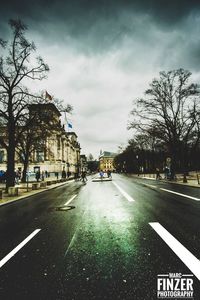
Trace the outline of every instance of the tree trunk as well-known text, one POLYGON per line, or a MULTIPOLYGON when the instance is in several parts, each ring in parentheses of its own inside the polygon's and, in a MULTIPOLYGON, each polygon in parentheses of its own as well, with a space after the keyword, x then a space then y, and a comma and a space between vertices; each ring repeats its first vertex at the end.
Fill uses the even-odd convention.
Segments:
POLYGON ((8 114, 9 118, 7 126, 8 134, 8 140, 7 159, 7 164, 6 183, 6 190, 8 193, 8 188, 14 186, 15 184, 15 124, 13 112, 12 100, 12 96, 10 93, 9 97, 8 108, 8 114))
POLYGON ((8 191, 8 188, 14 186, 15 184, 15 139, 14 130, 11 134, 11 132, 9 132, 9 146, 7 152, 7 164, 6 181, 6 191, 8 191))
POLYGON ((24 183, 25 183, 27 178, 26 174, 27 176, 28 162, 28 155, 26 155, 23 165, 24 165, 23 168, 22 179, 20 180, 24 183))

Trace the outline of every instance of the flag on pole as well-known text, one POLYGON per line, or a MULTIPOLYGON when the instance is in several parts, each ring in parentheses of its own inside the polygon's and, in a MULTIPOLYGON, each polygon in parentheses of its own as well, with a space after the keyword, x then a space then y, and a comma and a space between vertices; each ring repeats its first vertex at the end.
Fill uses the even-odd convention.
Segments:
POLYGON ((46 90, 45 96, 45 100, 53 101, 51 100, 53 99, 52 96, 50 94, 49 95, 47 91, 46 90))
POLYGON ((68 122, 67 121, 68 127, 68 128, 72 128, 72 124, 68 122))
POLYGON ((67 125, 68 130, 69 128, 72 129, 73 125, 72 127, 72 123, 71 120, 68 119, 65 111, 64 113, 65 121, 67 125))

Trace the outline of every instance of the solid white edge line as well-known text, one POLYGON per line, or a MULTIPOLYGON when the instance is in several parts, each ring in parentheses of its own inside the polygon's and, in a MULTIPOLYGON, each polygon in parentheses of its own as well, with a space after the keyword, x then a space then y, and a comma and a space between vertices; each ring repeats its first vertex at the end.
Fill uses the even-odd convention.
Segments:
POLYGON ((161 190, 171 193, 184 197, 198 201, 200 201, 200 199, 198 198, 187 195, 173 191, 167 189, 161 188, 160 187, 161 190))
POLYGON ((135 200, 122 189, 119 185, 112 181, 112 182, 117 188, 126 199, 130 202, 134 202, 135 200))
POLYGON ((200 261, 186 248, 175 238, 159 223, 157 222, 152 222, 148 224, 157 232, 157 233, 163 240, 173 251, 182 261, 191 271, 200 281, 200 261))
POLYGON ((78 195, 74 195, 73 197, 64 204, 64 206, 66 206, 78 195))
POLYGON ((42 229, 37 229, 34 231, 25 239, 16 247, 8 254, 0 261, 0 268, 9 260, 23 247, 42 229))

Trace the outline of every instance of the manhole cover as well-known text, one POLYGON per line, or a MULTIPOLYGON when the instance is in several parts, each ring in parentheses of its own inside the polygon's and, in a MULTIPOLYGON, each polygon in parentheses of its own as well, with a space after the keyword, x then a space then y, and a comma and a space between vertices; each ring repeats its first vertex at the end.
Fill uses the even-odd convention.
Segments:
POLYGON ((49 211, 67 211, 75 208, 75 206, 61 206, 59 207, 53 207, 49 208, 49 211))
POLYGON ((62 207, 57 207, 57 209, 55 210, 61 211, 65 211, 70 210, 75 208, 75 206, 64 206, 62 207))

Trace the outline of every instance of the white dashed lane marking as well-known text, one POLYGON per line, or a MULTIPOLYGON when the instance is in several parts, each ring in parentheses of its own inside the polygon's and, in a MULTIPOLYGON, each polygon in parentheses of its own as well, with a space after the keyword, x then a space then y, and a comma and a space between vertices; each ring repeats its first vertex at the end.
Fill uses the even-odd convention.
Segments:
POLYGON ((159 223, 157 222, 151 222, 153 223, 149 223, 149 224, 157 233, 162 239, 173 251, 181 260, 190 270, 200 281, 200 261, 185 247, 174 237, 159 223))
POLYGON ((148 187, 150 188, 159 189, 163 191, 177 195, 183 197, 197 201, 200 201, 200 198, 195 197, 181 193, 170 190, 164 188, 160 188, 154 185, 147 184, 143 184, 143 185, 148 187))
POLYGON ((16 253, 30 241, 41 229, 37 229, 34 231, 25 239, 16 247, 8 254, 0 261, 0 268, 13 257, 16 253))
POLYGON ((160 188, 160 190, 175 194, 183 197, 198 201, 200 201, 200 199, 195 197, 180 193, 166 189, 162 188, 160 188))
POLYGON ((69 200, 63 205, 66 206, 77 196, 77 195, 78 194, 75 195, 69 200))
POLYGON ((126 192, 116 183, 112 181, 112 182, 117 188, 126 199, 130 202, 134 202, 135 200, 126 192))

